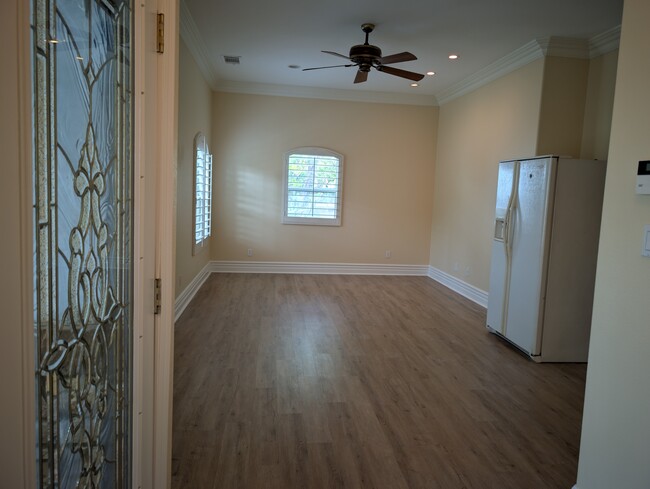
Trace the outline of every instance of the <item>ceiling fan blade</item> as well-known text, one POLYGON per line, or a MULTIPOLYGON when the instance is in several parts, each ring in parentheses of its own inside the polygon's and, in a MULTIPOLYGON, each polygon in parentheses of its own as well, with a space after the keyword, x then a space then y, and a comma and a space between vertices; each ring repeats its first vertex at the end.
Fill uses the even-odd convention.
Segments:
POLYGON ((332 51, 321 51, 321 52, 329 54, 340 57, 347 59, 351 59, 349 57, 332 51))
POLYGON ((424 75, 408 71, 386 66, 377 66, 376 69, 383 72, 393 75, 408 79, 415 81, 419 81, 423 79, 424 75))
POLYGON ((317 67, 302 69, 302 71, 306 71, 323 69, 341 67, 347 67, 356 66, 353 64, 345 64, 341 65, 337 65, 329 66, 317 67))
POLYGON ((354 83, 361 83, 366 81, 368 77, 368 72, 366 71, 358 70, 354 80, 354 83))
POLYGON ((418 58, 410 52, 403 52, 401 53, 395 54, 383 57, 379 59, 380 64, 384 65, 389 64, 415 60, 418 58))

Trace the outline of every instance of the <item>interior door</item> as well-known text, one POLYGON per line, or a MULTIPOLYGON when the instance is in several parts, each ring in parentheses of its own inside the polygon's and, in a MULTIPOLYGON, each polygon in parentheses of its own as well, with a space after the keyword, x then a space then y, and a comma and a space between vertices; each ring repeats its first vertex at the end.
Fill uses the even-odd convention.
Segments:
POLYGON ((133 68, 132 4, 130 0, 35 0, 33 4, 34 118, 34 211, 35 337, 37 433, 37 477, 39 487, 76 488, 131 488, 133 432, 133 373, 134 261, 133 68))

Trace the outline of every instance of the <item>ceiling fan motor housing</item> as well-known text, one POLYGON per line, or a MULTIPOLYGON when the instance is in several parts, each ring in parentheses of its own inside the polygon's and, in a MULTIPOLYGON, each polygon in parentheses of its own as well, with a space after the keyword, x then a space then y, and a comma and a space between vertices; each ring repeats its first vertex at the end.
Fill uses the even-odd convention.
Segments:
POLYGON ((356 45, 351 48, 349 54, 349 58, 356 64, 362 66, 366 65, 370 66, 379 64, 379 59, 383 56, 380 48, 376 46, 368 44, 362 44, 360 45, 356 45))

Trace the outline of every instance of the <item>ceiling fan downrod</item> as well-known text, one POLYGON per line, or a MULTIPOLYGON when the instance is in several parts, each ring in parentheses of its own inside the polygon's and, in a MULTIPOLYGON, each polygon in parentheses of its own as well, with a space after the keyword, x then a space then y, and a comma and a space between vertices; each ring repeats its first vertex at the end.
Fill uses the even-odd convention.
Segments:
POLYGON ((365 43, 363 44, 368 45, 369 43, 369 34, 374 30, 375 26, 374 24, 370 23, 363 23, 361 27, 363 32, 365 33, 365 43))

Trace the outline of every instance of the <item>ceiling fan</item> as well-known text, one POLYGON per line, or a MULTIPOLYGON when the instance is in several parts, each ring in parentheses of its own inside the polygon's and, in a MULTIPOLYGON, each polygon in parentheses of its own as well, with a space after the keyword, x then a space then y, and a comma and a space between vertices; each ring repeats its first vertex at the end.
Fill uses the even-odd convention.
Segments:
POLYGON ((306 68, 301 71, 305 71, 341 67, 348 67, 357 66, 358 70, 353 83, 361 83, 366 81, 372 67, 379 71, 411 80, 416 81, 420 81, 425 75, 392 67, 386 65, 408 61, 416 60, 418 58, 410 52, 404 52, 382 57, 382 53, 379 47, 369 44, 368 39, 370 34, 374 29, 376 25, 369 23, 363 23, 361 28, 365 34, 365 40, 364 44, 355 45, 350 48, 349 57, 332 51, 323 51, 321 52, 347 59, 353 63, 347 64, 310 68, 306 68))

